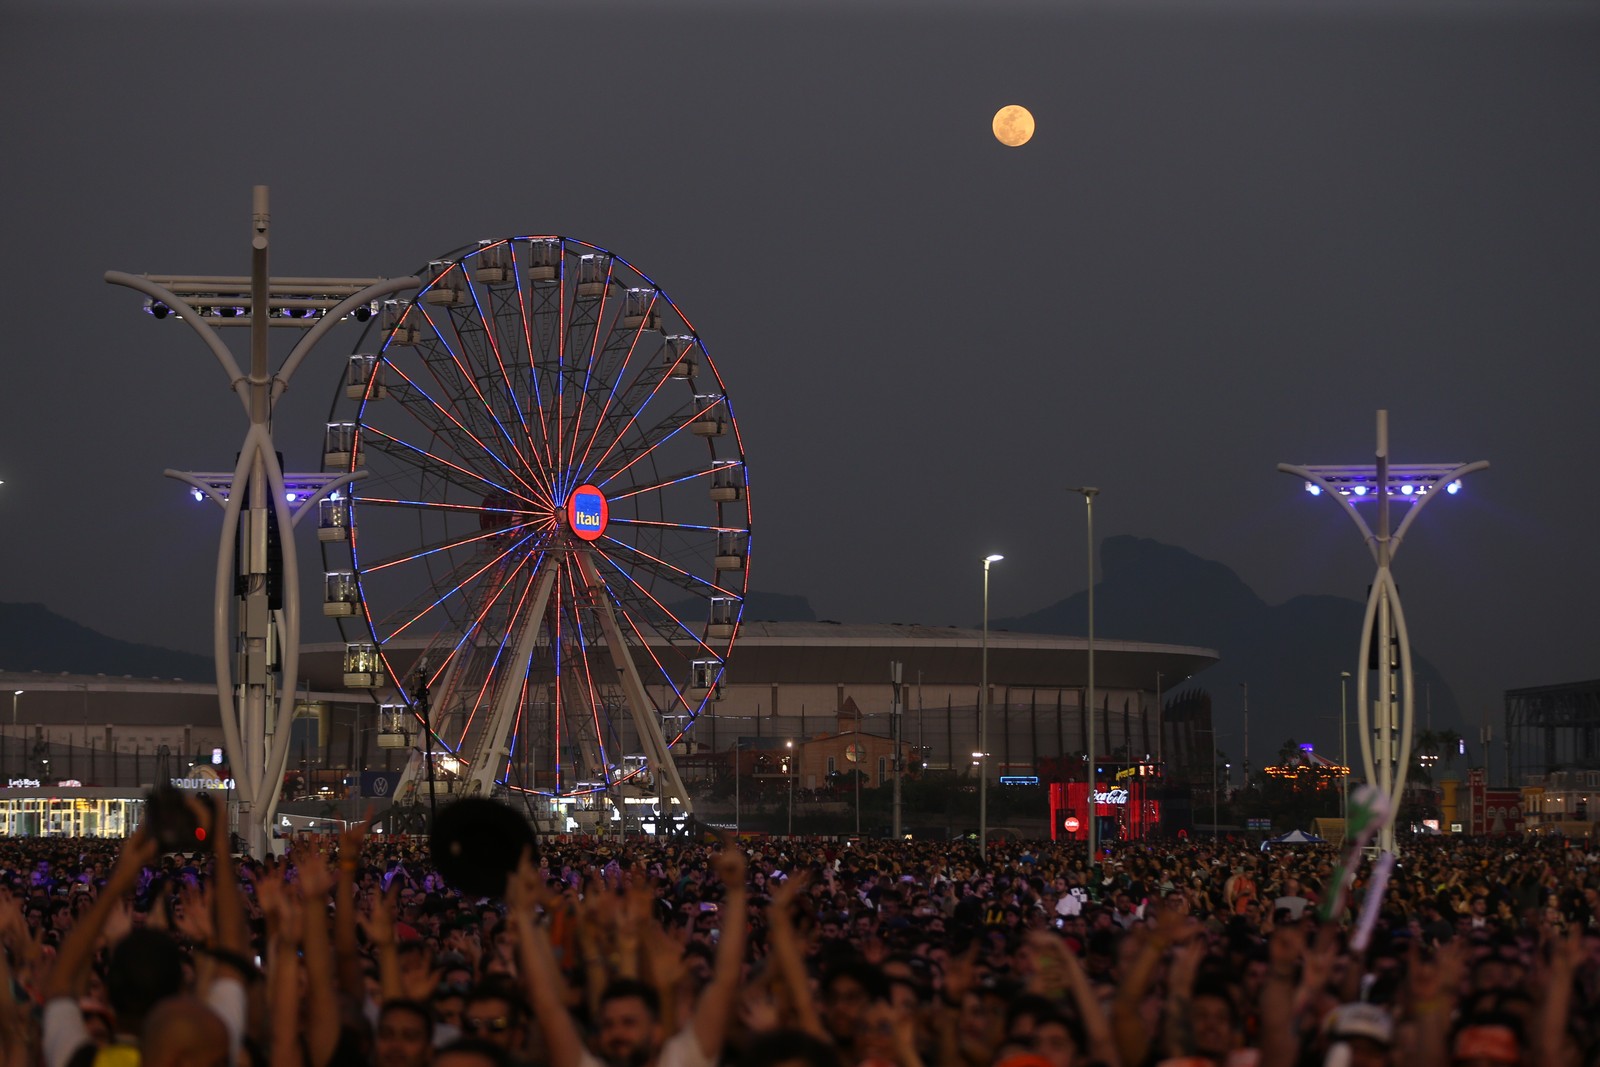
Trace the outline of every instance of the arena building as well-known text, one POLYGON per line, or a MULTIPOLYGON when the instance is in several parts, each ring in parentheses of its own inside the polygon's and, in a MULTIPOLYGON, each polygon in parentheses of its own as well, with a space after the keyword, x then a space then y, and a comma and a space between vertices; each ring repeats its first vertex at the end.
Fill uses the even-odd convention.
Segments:
MULTIPOLYGON (((766 749, 794 742, 800 753, 791 769, 800 788, 815 788, 842 766, 864 771, 872 784, 885 781, 892 765, 893 664, 900 664, 901 742, 908 764, 933 771, 969 769, 979 748, 979 688, 985 638, 978 629, 890 624, 744 623, 720 693, 675 753, 690 789, 726 762, 766 749)), ((226 764, 214 685, 208 681, 10 673, 0 674, 0 684, 13 693, 13 721, 0 724, 0 763, 8 788, 0 790, 0 825, 8 832, 84 832, 91 824, 118 834, 138 813, 128 808, 153 781, 206 779, 211 788, 226 788, 226 764)), ((1081 761, 1087 746, 1087 644, 1083 637, 988 632, 991 775, 1058 778, 1062 759, 1081 761)), ((1120 640, 1095 640, 1096 747, 1101 759, 1183 766, 1205 758, 1210 722, 1170 721, 1158 712, 1158 694, 1172 694, 1219 657, 1214 650, 1120 640)), ((305 645, 285 791, 286 811, 345 798, 361 771, 399 771, 407 750, 380 747, 373 691, 345 689, 343 644, 305 645)), ((414 658, 420 646, 390 649, 396 662, 414 658)), ((617 744, 631 750, 625 722, 617 744)), ((528 775, 539 786, 536 763, 528 775)))

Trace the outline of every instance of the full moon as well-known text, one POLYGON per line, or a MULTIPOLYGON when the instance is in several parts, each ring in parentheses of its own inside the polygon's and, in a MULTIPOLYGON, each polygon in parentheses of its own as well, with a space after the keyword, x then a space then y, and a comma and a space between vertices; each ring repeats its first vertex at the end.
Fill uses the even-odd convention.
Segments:
POLYGON ((992 127, 994 135, 1002 144, 1013 147, 1021 146, 1030 140, 1035 130, 1034 117, 1028 109, 1020 105, 1007 105, 999 110, 993 118, 992 127))

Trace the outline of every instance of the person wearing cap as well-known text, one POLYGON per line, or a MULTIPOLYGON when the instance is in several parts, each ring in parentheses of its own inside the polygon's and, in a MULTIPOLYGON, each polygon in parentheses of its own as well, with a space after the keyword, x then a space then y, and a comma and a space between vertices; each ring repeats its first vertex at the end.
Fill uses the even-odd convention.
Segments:
POLYGON ((1515 1020, 1508 1016, 1484 1016, 1466 1020, 1456 1033, 1451 1044, 1451 1063, 1457 1067, 1496 1067, 1519 1064, 1523 1055, 1522 1040, 1515 1020))
POLYGON ((1331 1012, 1325 1024, 1326 1050, 1325 1063, 1333 1063, 1340 1054, 1335 1051, 1341 1044, 1346 1050, 1348 1067, 1388 1067, 1391 1063, 1394 1044, 1394 1022, 1389 1012, 1380 1005, 1356 1002, 1341 1005, 1331 1012))

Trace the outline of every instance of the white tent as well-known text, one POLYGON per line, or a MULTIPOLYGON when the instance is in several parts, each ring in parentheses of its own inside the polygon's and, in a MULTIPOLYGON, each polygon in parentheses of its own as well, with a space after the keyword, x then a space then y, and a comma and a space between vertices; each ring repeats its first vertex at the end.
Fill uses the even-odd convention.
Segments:
POLYGON ((1285 834, 1264 840, 1261 845, 1261 850, 1265 851, 1276 845, 1295 845, 1324 843, 1324 838, 1296 829, 1285 834))

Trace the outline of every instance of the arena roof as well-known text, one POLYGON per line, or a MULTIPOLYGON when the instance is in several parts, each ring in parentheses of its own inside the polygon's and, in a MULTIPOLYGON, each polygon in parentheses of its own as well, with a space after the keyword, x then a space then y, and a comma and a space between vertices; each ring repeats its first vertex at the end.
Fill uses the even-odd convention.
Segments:
MULTIPOLYGON (((728 684, 885 683, 888 660, 902 661, 908 680, 919 672, 925 684, 975 684, 981 665, 983 638, 981 629, 888 623, 853 624, 820 622, 743 622, 728 662, 728 684)), ((996 685, 1080 686, 1086 683, 1087 639, 1081 636, 1018 633, 991 629, 988 636, 990 681, 996 685)), ((1153 690, 1157 673, 1161 673, 1164 687, 1171 688, 1219 660, 1213 649, 1099 638, 1094 642, 1097 686, 1153 690)), ((339 690, 344 645, 319 644, 302 647, 302 672, 313 689, 339 690)), ((402 650, 423 648, 423 641, 390 645, 402 650)))

